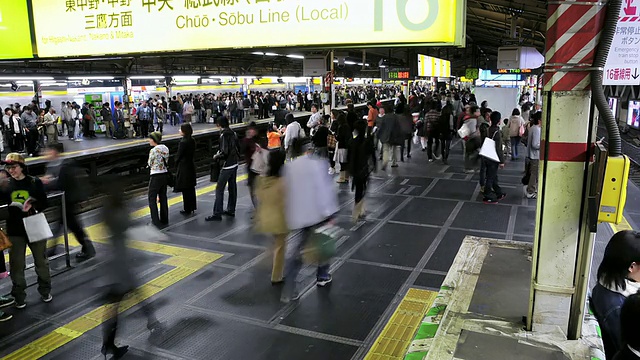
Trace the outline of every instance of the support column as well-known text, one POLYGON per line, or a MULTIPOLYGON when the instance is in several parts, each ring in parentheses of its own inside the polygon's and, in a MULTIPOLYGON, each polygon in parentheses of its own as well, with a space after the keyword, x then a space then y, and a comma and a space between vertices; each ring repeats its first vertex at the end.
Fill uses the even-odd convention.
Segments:
POLYGON ((42 95, 42 89, 41 82, 34 79, 33 84, 34 96, 32 100, 36 101, 36 103, 39 107, 43 108, 42 95))
POLYGON ((590 146, 594 139, 595 126, 591 112, 590 72, 604 19, 606 7, 600 3, 582 0, 558 1, 548 5, 547 38, 543 101, 541 156, 539 174, 539 185, 534 246, 531 290, 527 328, 536 331, 559 329, 571 339, 580 333, 570 315, 578 308, 581 315, 585 303, 579 304, 582 295, 581 278, 584 274, 584 268, 590 266, 579 260, 579 254, 592 245, 587 218, 588 175, 590 158, 590 146))

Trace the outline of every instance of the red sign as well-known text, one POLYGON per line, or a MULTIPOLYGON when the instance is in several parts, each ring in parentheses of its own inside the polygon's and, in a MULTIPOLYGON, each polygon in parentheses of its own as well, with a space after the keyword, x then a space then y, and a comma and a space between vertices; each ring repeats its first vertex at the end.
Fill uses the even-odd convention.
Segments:
POLYGON ((625 3, 624 12, 626 16, 635 16, 637 13, 637 7, 633 5, 634 0, 626 0, 625 3))

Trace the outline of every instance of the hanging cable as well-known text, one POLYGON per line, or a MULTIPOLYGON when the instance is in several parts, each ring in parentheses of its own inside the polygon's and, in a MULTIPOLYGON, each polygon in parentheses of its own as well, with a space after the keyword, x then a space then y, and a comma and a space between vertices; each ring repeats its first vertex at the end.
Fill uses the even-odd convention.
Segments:
POLYGON ((591 84, 594 101, 600 115, 605 123, 608 135, 608 148, 609 156, 615 157, 622 155, 622 148, 620 131, 617 123, 612 111, 609 107, 604 91, 603 84, 603 71, 613 40, 615 33, 619 15, 622 5, 622 0, 608 0, 604 26, 601 35, 593 65, 594 69, 591 74, 591 84))

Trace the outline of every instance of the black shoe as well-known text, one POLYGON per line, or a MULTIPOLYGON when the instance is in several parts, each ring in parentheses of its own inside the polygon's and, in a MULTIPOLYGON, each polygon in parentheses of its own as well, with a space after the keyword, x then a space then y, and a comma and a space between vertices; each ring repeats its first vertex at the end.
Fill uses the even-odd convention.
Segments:
POLYGON ((214 221, 220 221, 222 220, 222 216, 220 215, 213 215, 205 218, 205 221, 209 222, 214 221))
POLYGON ((12 319, 13 316, 10 314, 5 313, 0 311, 0 322, 4 322, 9 320, 12 319))
POLYGON ((126 346, 118 347, 114 345, 103 345, 101 351, 105 358, 106 359, 108 354, 112 354, 113 355, 112 359, 119 359, 123 357, 128 351, 129 346, 126 346))
POLYGON ((483 203, 486 204, 498 204, 498 201, 493 199, 487 198, 483 200, 483 203))
POLYGON ((231 217, 235 217, 235 212, 225 211, 224 210, 223 215, 231 217))
POLYGON ((506 198, 507 195, 504 193, 500 195, 497 197, 497 199, 498 201, 503 200, 505 198, 506 198))
POLYGON ((407 154, 407 158, 410 159, 411 157, 410 153, 408 156, 407 154))
POLYGON ((15 304, 15 299, 14 299, 10 297, 0 297, 0 309, 12 306, 15 304))
POLYGON ((443 163, 444 165, 448 165, 448 160, 447 159, 443 159, 443 163))
POLYGON ((180 211, 180 214, 187 216, 192 215, 193 213, 193 211, 189 211, 184 210, 180 211))
POLYGON ((87 252, 81 251, 81 252, 76 254, 76 259, 81 260, 87 260, 92 258, 95 257, 95 252, 87 252))

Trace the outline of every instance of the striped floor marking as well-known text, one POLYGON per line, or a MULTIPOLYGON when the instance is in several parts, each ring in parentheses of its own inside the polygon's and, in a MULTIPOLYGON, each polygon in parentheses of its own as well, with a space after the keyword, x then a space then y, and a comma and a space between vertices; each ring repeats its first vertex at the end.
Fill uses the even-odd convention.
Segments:
POLYGON ((430 291, 413 288, 410 288, 387 323, 364 359, 367 360, 403 360, 407 350, 420 324, 435 300, 437 292, 430 291))
MULTIPOLYGON (((139 287, 133 296, 128 297, 120 304, 119 313, 123 312, 151 297, 193 274, 208 265, 221 258, 222 254, 178 247, 170 245, 140 241, 142 239, 133 239, 128 243, 129 248, 170 256, 160 263, 174 268, 139 287)), ((89 312, 2 358, 2 360, 10 360, 39 359, 70 342, 80 337, 87 332, 97 327, 106 320, 105 316, 112 305, 108 304, 89 312)), ((105 225, 100 223, 85 228, 87 234, 94 242, 107 243, 107 235, 105 225)), ((149 215, 149 207, 144 207, 132 213, 132 218, 139 218, 149 215)), ((195 193, 199 196, 212 192, 217 188, 215 184, 200 189, 195 193)), ((182 197, 178 196, 169 200, 169 206, 174 206, 182 202, 182 197)), ((70 235, 70 245, 79 246, 74 237, 70 235)), ((246 180, 248 175, 241 175, 236 178, 238 182, 246 180)))

